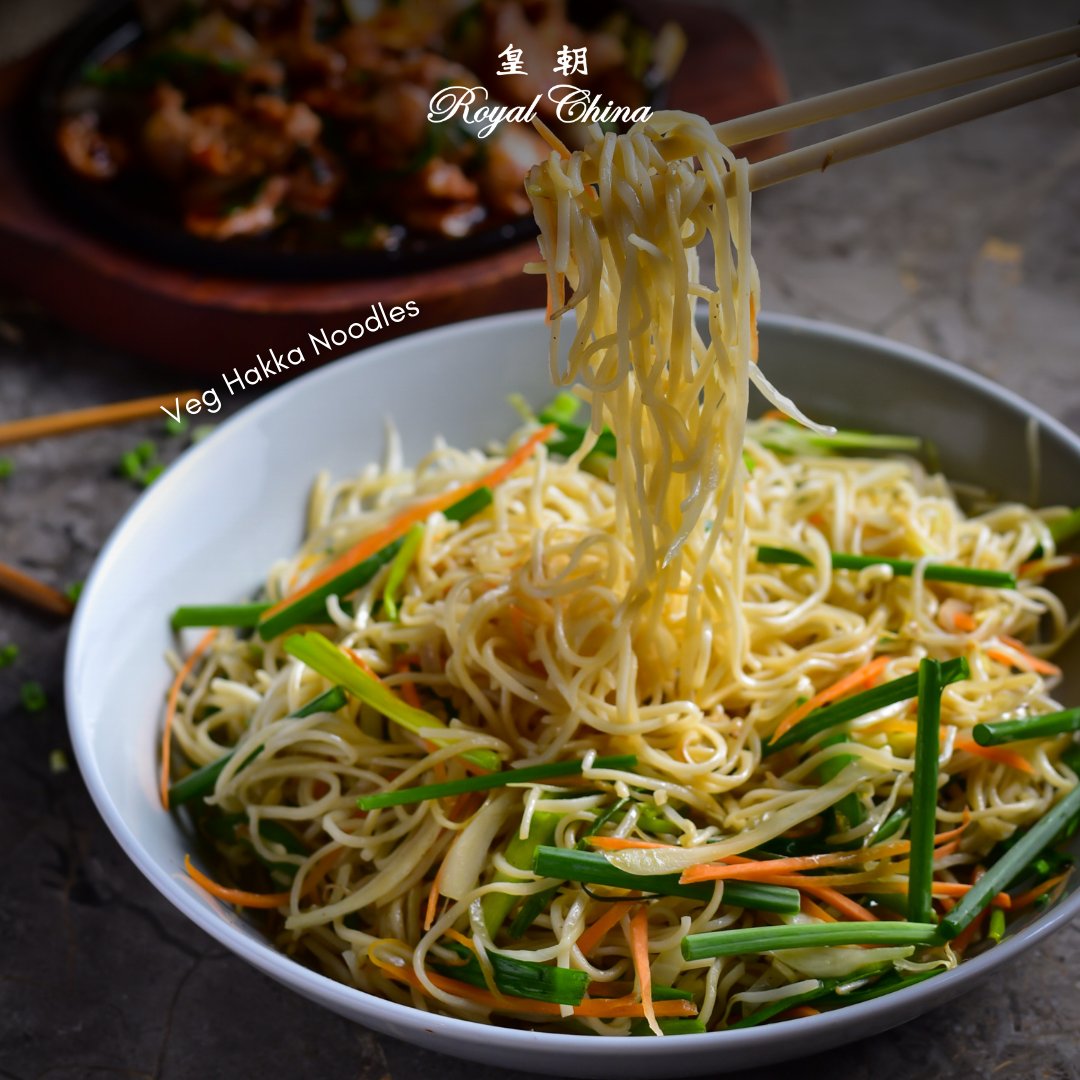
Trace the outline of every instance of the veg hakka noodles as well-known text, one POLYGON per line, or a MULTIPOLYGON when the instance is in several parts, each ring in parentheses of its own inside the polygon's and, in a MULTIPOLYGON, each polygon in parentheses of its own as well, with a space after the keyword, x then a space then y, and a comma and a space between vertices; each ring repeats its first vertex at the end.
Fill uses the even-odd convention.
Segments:
POLYGON ((1004 933, 1006 920, 1054 894, 1068 862, 1056 849, 1080 815, 1075 710, 1063 710, 1051 695, 1060 672, 1048 658, 1070 627, 1062 603, 1046 585, 1077 515, 1004 503, 969 517, 945 480, 920 464, 918 438, 835 431, 804 422, 755 365, 758 277, 751 257, 748 171, 699 117, 664 112, 621 136, 595 131, 584 150, 554 152, 527 177, 549 289, 552 381, 564 390, 516 433, 492 455, 441 445, 410 469, 392 444, 386 462, 345 481, 317 480, 302 549, 271 568, 258 603, 177 611, 174 626, 212 626, 180 671, 170 697, 161 792, 213 847, 213 874, 190 870, 218 898, 265 912, 267 931, 282 950, 350 985, 416 1007, 474 1020, 601 1035, 680 1034, 746 1026, 857 1002, 932 977, 1004 933), (747 424, 748 384, 755 382, 777 410, 747 424), (699 276, 699 245, 712 246, 712 281, 699 276), (169 784, 170 738, 182 778, 169 784))

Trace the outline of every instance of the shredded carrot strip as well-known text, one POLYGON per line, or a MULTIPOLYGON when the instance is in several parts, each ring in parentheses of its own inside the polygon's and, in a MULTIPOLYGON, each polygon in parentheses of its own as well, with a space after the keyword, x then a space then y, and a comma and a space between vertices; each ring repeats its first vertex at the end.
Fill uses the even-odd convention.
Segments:
POLYGON ((1066 879, 1069 875, 1069 871, 1064 872, 1043 882, 1012 900, 1011 910, 1015 912, 1029 907, 1043 895, 1050 891, 1066 879))
MULTIPOLYGON (((553 1016, 562 1016, 562 1006, 555 1003, 495 993, 428 970, 426 974, 431 983, 440 989, 491 1009, 506 1012, 553 1016)), ((628 998, 603 998, 595 1000, 586 998, 577 1006, 572 1007, 575 1015, 599 1018, 638 1017, 645 1015, 641 1003, 628 998)), ((426 989, 411 966, 400 966, 381 958, 369 947, 368 957, 374 965, 394 979, 405 983, 424 993, 426 989)), ((697 1015, 697 1008, 693 1001, 678 999, 655 1003, 655 1015, 666 1017, 691 1017, 697 1015)))
MULTIPOLYGON (((958 954, 963 954, 981 932, 985 923, 990 915, 990 907, 984 908, 952 942, 952 949, 958 954)), ((985 868, 981 866, 976 866, 973 872, 971 882, 976 883, 985 873, 985 868)), ((950 899, 949 904, 953 904, 950 899)))
MULTIPOLYGON (((931 883, 931 891, 933 896, 947 898, 961 898, 972 888, 971 884, 955 882, 946 882, 936 881, 931 883)), ((864 883, 860 888, 870 888, 872 892, 885 893, 901 893, 906 894, 907 888, 905 882, 881 882, 868 886, 864 883)), ((1006 892, 998 892, 991 902, 993 906, 1009 909, 1012 905, 1012 900, 1006 892)))
POLYGON ((772 737, 774 740, 780 737, 797 723, 816 709, 838 698, 872 684, 890 660, 890 656, 879 656, 815 695, 798 707, 780 722, 772 737))
POLYGON ((630 948, 644 1015, 651 1029, 657 1034, 662 1034, 656 1022, 655 1008, 652 996, 651 971, 648 953, 648 914, 647 907, 643 905, 631 917, 627 939, 630 948))
MULTIPOLYGON (((413 708, 422 709, 423 705, 418 692, 414 683, 410 680, 399 683, 400 695, 405 702, 413 708)), ((396 660, 395 669, 398 673, 405 673, 411 671, 411 664, 403 657, 396 660)))
POLYGON ((1033 765, 1018 752, 1007 747, 998 746, 986 747, 981 746, 970 739, 963 738, 955 740, 954 749, 1006 765, 1028 774, 1034 774, 1035 770, 1033 765))
POLYGON ((601 942, 606 935, 620 920, 626 913, 631 911, 637 906, 636 901, 621 901, 609 904, 606 911, 587 928, 578 938, 576 943, 583 956, 588 957, 591 953, 601 942))
POLYGON ((1042 558, 1022 563, 1018 569, 1019 576, 1024 577, 1044 576, 1080 566, 1080 555, 1074 554, 1059 555, 1049 558, 1042 558))
POLYGON ((436 916, 440 895, 441 885, 446 864, 446 857, 440 864, 429 890, 425 911, 424 928, 425 933, 431 928, 436 916))
POLYGON ((452 928, 445 930, 445 936, 463 945, 475 953, 475 946, 472 940, 460 932, 452 928))
POLYGON ((1033 654, 1017 639, 1004 635, 999 635, 999 639, 1006 648, 989 647, 985 649, 986 656, 1006 666, 1050 676, 1061 675, 1061 668, 1033 654))
POLYGON ((791 1019, 804 1018, 821 1014, 819 1010, 807 1004, 803 1004, 798 1006, 793 1007, 782 1014, 781 1017, 785 1019, 791 1019))
POLYGON ((160 779, 160 798, 164 809, 169 810, 168 792, 170 785, 171 753, 171 735, 180 691, 184 683, 194 668, 199 658, 212 642, 219 631, 215 628, 208 631, 199 641, 178 672, 169 690, 162 739, 160 779))
POLYGON ((832 907, 842 915, 856 921, 879 921, 876 915, 849 897, 827 886, 820 886, 800 880, 797 887, 804 893, 808 893, 832 907))
POLYGON ((192 862, 189 855, 185 854, 184 865, 189 876, 201 887, 213 896, 225 902, 244 907, 270 909, 277 908, 289 902, 291 891, 266 894, 253 893, 220 885, 202 872, 192 862))
POLYGON ((424 500, 404 510, 381 528, 366 536, 333 560, 301 588, 283 598, 264 613, 262 619, 267 619, 324 585, 400 537, 415 523, 423 521, 431 514, 445 509, 482 487, 493 487, 503 482, 529 458, 539 444, 547 440, 557 429, 555 424, 548 424, 531 435, 505 461, 477 480, 424 500))
POLYGON ((804 894, 800 898, 800 908, 803 913, 811 916, 825 922, 833 922, 837 921, 831 914, 812 900, 809 896, 804 894))
POLYGON ((593 835, 587 838, 588 843, 592 846, 601 850, 610 851, 618 851, 630 849, 674 849, 674 846, 655 842, 629 838, 602 836, 593 835))
MULTIPOLYGON (((897 840, 854 851, 821 853, 816 855, 762 860, 745 859, 690 867, 683 871, 680 882, 686 884, 702 881, 732 879, 746 880, 769 879, 806 870, 873 862, 910 853, 910 840, 897 840)), ((953 829, 944 831, 935 836, 935 855, 946 854, 951 841, 955 841, 962 834, 971 818, 966 810, 963 822, 953 829)))

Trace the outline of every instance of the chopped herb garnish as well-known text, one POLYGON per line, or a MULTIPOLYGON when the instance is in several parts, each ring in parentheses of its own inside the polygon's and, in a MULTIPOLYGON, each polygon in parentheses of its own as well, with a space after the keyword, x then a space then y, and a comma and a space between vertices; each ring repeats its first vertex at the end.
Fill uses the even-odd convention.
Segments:
POLYGON ((11 666, 17 659, 20 651, 18 646, 12 642, 0 647, 0 668, 11 666))
POLYGON ((20 689, 20 700, 24 709, 31 713, 37 713, 44 710, 47 704, 47 699, 43 688, 38 681, 28 681, 23 683, 20 689))

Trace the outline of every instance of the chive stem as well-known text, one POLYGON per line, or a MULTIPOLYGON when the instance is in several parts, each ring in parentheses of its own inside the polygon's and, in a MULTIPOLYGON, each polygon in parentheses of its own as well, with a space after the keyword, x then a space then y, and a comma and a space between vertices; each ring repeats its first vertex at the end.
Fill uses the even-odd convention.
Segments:
POLYGON ((918 673, 918 709, 909 836, 911 842, 907 908, 909 921, 930 923, 934 917, 932 886, 938 778, 940 710, 942 684, 941 665, 937 660, 922 658, 918 673))
POLYGON ((943 938, 951 939, 964 930, 990 902, 997 893, 1009 887, 1023 872, 1028 865, 1057 834, 1080 810, 1080 785, 1077 785, 1044 815, 986 871, 960 901, 942 920, 939 926, 943 938))
POLYGON ((972 731, 974 741, 981 746, 993 746, 1018 740, 1047 737, 1080 730, 1080 706, 1056 712, 1022 718, 976 724, 972 731))
POLYGON ((939 945, 936 925, 928 923, 896 922, 836 922, 832 923, 780 925, 716 931, 689 935, 682 940, 681 949, 684 960, 691 961, 708 958, 770 952, 787 949, 851 945, 939 945))
MULTIPOLYGON (((174 808, 197 797, 204 797, 212 791, 219 776, 235 753, 234 749, 215 761, 203 766, 171 785, 168 794, 169 808, 174 808)), ((341 688, 336 686, 322 693, 292 714, 292 718, 304 718, 318 712, 335 712, 347 704, 347 696, 341 688)), ((260 745, 249 757, 241 767, 250 763, 263 750, 260 745)))
MULTIPOLYGON (((924 578, 928 580, 997 588, 1016 588, 1016 577, 1008 572, 934 563, 927 563, 924 568, 924 578)), ((911 560, 835 552, 830 555, 832 568, 838 570, 859 570, 874 566, 890 566, 896 576, 911 576, 917 564, 911 560)), ((796 551, 778 547, 762 546, 757 549, 757 560, 764 565, 786 564, 812 566, 812 561, 806 556, 796 551)))
MULTIPOLYGON (((614 866, 600 853, 542 846, 537 849, 532 869, 540 876, 618 888, 638 890, 644 893, 679 897, 708 902, 714 894, 715 883, 679 884, 679 874, 645 875, 632 874, 614 866)), ((799 891, 791 888, 747 882, 726 881, 724 885, 723 901, 730 906, 792 914, 800 909, 799 891)))
POLYGON ((256 626, 261 616, 269 607, 269 603, 245 603, 233 604, 184 605, 177 608, 171 616, 170 624, 174 631, 184 628, 222 626, 248 628, 256 626))
MULTIPOLYGON (((812 712, 777 739, 769 741, 763 748, 763 755, 768 755, 805 741, 828 728, 914 697, 918 694, 918 674, 912 673, 827 705, 812 712)), ((966 659, 962 657, 947 661, 941 665, 942 686, 968 678, 969 670, 966 659)))
MULTIPOLYGON (((283 609, 259 622, 258 631, 263 640, 269 640, 300 624, 318 621, 325 608, 325 602, 331 594, 342 598, 366 585, 384 565, 394 559, 403 546, 404 538, 398 538, 320 587, 298 598, 283 609)), ((443 515, 448 519, 463 522, 491 504, 493 496, 490 488, 480 487, 443 511, 443 515)))
MULTIPOLYGON (((361 810, 371 810, 390 806, 403 805, 470 792, 484 791, 517 783, 530 783, 556 777, 581 775, 583 764, 581 760, 551 763, 463 778, 456 780, 376 793, 358 798, 357 804, 361 810)), ((638 763, 635 755, 622 755, 595 759, 592 768, 631 770, 638 763)))

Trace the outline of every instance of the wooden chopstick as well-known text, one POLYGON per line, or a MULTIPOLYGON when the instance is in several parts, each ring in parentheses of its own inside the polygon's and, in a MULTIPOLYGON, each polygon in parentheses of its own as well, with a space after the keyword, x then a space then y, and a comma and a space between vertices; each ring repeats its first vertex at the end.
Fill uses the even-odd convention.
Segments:
POLYGON ((862 111, 991 76, 1080 53, 1080 26, 1074 26, 1017 42, 890 76, 744 116, 713 125, 718 138, 726 145, 734 146, 856 112, 862 111))
POLYGON ((74 609, 74 604, 70 598, 63 593, 4 563, 0 563, 0 590, 16 597, 44 611, 65 617, 70 616, 74 609))
POLYGON ((23 419, 0 424, 0 445, 50 436, 159 416, 162 407, 175 408, 177 399, 182 408, 188 401, 200 397, 198 391, 186 391, 179 394, 164 395, 23 419))
POLYGON ((964 122, 1011 108, 1080 85, 1080 59, 1051 66, 1037 73, 1015 79, 889 120, 755 163, 749 169, 750 190, 756 191, 812 171, 821 171, 833 165, 907 142, 964 122))

